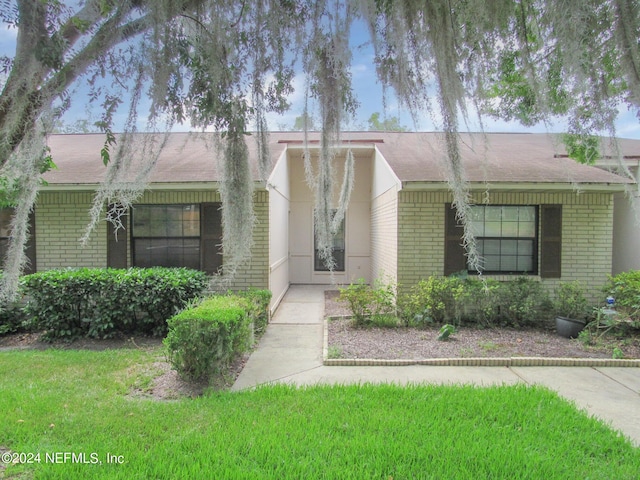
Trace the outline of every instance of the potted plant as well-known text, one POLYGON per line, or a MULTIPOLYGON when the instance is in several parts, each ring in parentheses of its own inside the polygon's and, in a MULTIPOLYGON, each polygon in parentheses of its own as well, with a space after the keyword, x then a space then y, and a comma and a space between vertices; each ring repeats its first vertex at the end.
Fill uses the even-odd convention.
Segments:
POLYGON ((561 283, 555 294, 553 305, 554 307, 556 328, 558 335, 568 338, 576 338, 581 330, 586 326, 586 320, 589 310, 589 304, 584 294, 584 289, 580 281, 561 283))

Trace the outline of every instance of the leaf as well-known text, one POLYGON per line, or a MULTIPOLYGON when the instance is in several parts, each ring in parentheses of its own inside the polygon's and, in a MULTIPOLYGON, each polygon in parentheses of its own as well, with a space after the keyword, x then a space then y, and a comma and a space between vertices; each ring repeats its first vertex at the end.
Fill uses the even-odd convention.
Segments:
POLYGON ((115 136, 111 130, 107 128, 106 133, 106 139, 103 147, 101 150, 101 157, 104 165, 107 166, 110 161, 110 147, 115 146, 117 142, 115 136))
POLYGON ((441 341, 445 341, 449 339, 450 335, 455 334, 456 332, 455 326, 454 326, 450 324, 446 324, 441 327, 437 339, 441 341))

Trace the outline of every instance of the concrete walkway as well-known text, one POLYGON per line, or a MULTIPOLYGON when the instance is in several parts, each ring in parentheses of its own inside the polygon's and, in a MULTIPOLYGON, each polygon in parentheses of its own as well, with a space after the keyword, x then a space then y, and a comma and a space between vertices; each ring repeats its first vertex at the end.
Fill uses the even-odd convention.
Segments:
POLYGON ((415 365, 391 367, 387 366, 323 366, 323 328, 324 294, 325 286, 296 286, 290 288, 274 315, 256 350, 252 354, 233 387, 234 391, 275 382, 289 383, 298 385, 364 383, 397 383, 472 384, 482 386, 523 383, 543 385, 555 391, 589 413, 605 421, 628 436, 636 445, 640 446, 640 367, 531 367, 433 366, 415 365))

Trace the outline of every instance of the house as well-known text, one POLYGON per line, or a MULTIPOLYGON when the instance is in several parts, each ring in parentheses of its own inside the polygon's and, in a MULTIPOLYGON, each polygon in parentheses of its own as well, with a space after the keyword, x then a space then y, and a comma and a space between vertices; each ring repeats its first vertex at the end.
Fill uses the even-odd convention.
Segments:
MULTIPOLYGON (((430 275, 446 275, 468 269, 445 172, 444 141, 439 133, 344 132, 335 160, 338 187, 348 148, 355 157, 355 184, 344 223, 334 242, 334 254, 339 268, 329 273, 318 260, 314 247, 313 194, 304 177, 304 138, 301 132, 278 132, 269 134, 273 166, 268 180, 260 181, 255 170, 254 205, 257 219, 252 255, 236 277, 233 287, 269 288, 273 293, 273 306, 277 305, 290 284, 326 284, 385 278, 406 286, 430 275)), ((507 280, 521 274, 534 276, 551 289, 561 281, 579 280, 585 283, 594 298, 612 270, 614 199, 630 181, 618 175, 569 160, 555 137, 544 134, 461 134, 463 166, 471 191, 473 226, 487 277, 507 280)), ((102 222, 84 248, 78 244, 88 221, 88 210, 98 185, 106 172, 100 158, 104 135, 52 135, 48 141, 57 169, 47 173, 34 213, 30 255, 33 269, 44 270, 59 267, 118 267, 164 265, 196 267, 213 274, 225 260, 219 246, 222 233, 218 187, 220 175, 215 155, 206 134, 172 133, 160 155, 148 189, 127 216, 126 231, 115 234, 109 222, 102 222)), ((318 136, 311 134, 308 146, 315 160, 319 149, 318 136)), ((624 142, 625 154, 640 153, 640 142, 624 142)), ((256 156, 255 143, 249 135, 247 140, 253 160, 256 156)))
MULTIPOLYGON (((612 274, 616 274, 630 270, 640 270, 640 191, 637 184, 623 192, 614 193, 614 216, 613 239, 612 274)), ((625 145, 636 141, 621 139, 620 143, 623 148, 623 153, 622 161, 629 172, 636 180, 640 179, 640 154, 630 145, 625 145)), ((596 162, 596 166, 605 170, 617 173, 622 169, 615 158, 605 155, 596 162)))

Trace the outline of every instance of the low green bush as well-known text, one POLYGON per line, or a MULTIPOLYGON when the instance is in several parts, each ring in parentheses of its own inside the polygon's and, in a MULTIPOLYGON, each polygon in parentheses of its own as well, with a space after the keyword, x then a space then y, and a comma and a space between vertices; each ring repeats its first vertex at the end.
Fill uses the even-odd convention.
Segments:
POLYGON ((527 326, 543 327, 548 325, 552 316, 552 306, 550 297, 548 292, 540 282, 528 277, 519 277, 519 278, 502 283, 500 289, 498 296, 500 317, 506 325, 518 327, 527 326))
POLYGON ((394 284, 380 281, 376 281, 373 286, 366 284, 362 278, 356 283, 340 289, 340 293, 338 300, 347 304, 353 318, 354 325, 359 326, 397 326, 396 311, 396 289, 394 284))
POLYGON ((466 278, 464 282, 463 294, 459 298, 462 304, 459 308, 463 311, 461 318, 461 323, 470 323, 478 325, 482 327, 491 327, 496 326, 502 322, 500 313, 501 309, 500 300, 503 287, 503 283, 492 279, 488 279, 466 278))
POLYGON ((610 276, 603 289, 605 296, 612 296, 615 300, 615 307, 625 313, 634 321, 640 321, 640 270, 633 270, 626 272, 620 273, 614 276, 610 276))
POLYGON ((0 335, 4 335, 28 330, 28 326, 27 317, 23 305, 19 302, 14 303, 6 303, 0 306, 0 335))
POLYGON ((250 288, 249 289, 236 292, 237 295, 248 299, 252 308, 250 314, 253 320, 255 336, 259 338, 265 332, 269 319, 269 307, 272 296, 272 292, 268 290, 250 288))
POLYGON ((429 323, 445 323, 449 322, 458 323, 462 312, 462 305, 461 300, 464 295, 464 281, 457 277, 437 277, 433 276, 426 279, 421 280, 405 293, 400 295, 398 301, 400 314, 403 324, 420 326, 429 323))
POLYGON ((222 371, 235 356, 249 349, 252 335, 249 311, 255 308, 248 299, 234 295, 212 296, 194 307, 186 309, 168 320, 169 332, 164 341, 170 362, 175 370, 184 378, 193 381, 206 381, 222 371))
POLYGON ((167 331, 167 320, 191 301, 201 295, 208 283, 206 274, 197 270, 155 267, 147 269, 136 268, 126 269, 72 269, 44 271, 23 277, 21 282, 28 300, 26 312, 36 327, 45 330, 45 339, 63 338, 70 339, 80 337, 109 338, 121 333, 139 333, 163 336, 167 331))

